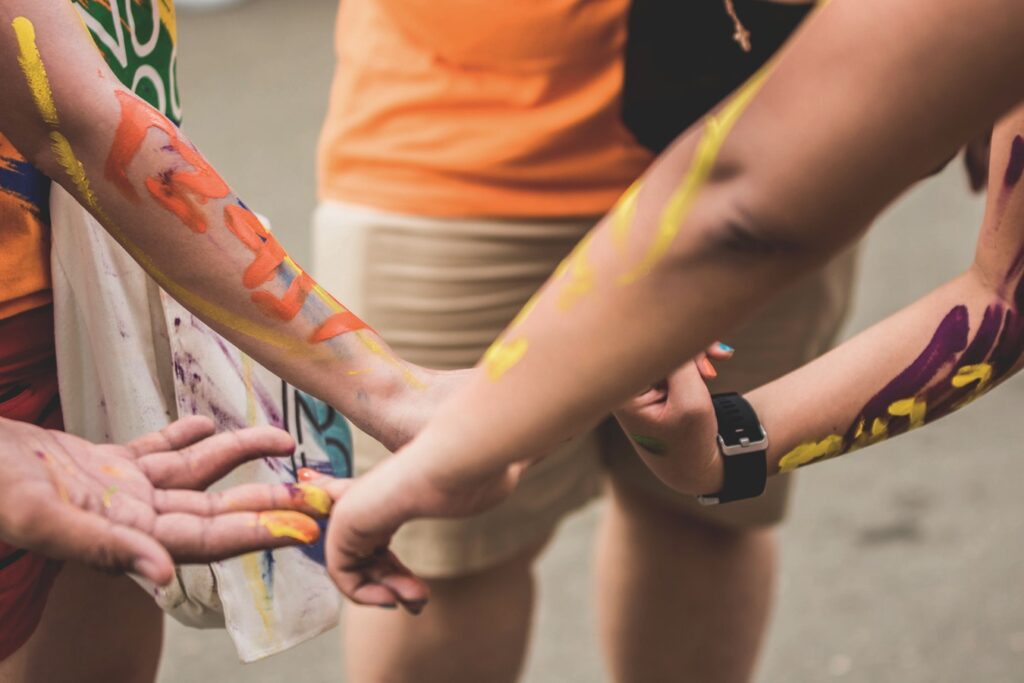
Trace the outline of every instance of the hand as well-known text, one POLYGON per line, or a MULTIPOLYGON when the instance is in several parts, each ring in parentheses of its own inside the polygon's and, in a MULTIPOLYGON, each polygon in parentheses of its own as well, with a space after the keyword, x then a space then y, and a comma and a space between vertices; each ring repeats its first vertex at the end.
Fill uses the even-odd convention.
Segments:
POLYGON ((719 343, 709 347, 706 353, 682 366, 666 379, 627 402, 614 413, 639 455, 659 479, 672 488, 684 493, 698 495, 716 492, 722 487, 722 464, 716 442, 717 425, 709 391, 705 382, 718 375, 708 358, 727 359, 734 355, 731 348, 719 343))
POLYGON ((319 534, 315 520, 297 511, 325 514, 326 506, 306 489, 287 485, 250 484, 215 493, 199 492, 243 462, 261 457, 289 455, 295 447, 289 434, 267 426, 214 435, 214 424, 208 419, 192 416, 124 445, 97 445, 62 432, 47 430, 22 422, 0 419, 0 538, 11 545, 59 559, 77 560, 98 568, 133 571, 162 586, 174 578, 174 560, 181 563, 214 561, 254 550, 315 541, 319 534))
POLYGON ((405 522, 421 517, 461 517, 478 513, 500 502, 515 488, 528 463, 518 463, 491 473, 460 480, 457 484, 422 469, 422 460, 410 451, 417 446, 415 441, 407 450, 380 464, 363 477, 355 480, 312 481, 329 491, 336 500, 331 516, 326 547, 327 566, 332 579, 343 594, 358 604, 394 608, 400 605, 412 614, 420 614, 429 597, 428 587, 400 562, 388 546, 393 535, 405 522))

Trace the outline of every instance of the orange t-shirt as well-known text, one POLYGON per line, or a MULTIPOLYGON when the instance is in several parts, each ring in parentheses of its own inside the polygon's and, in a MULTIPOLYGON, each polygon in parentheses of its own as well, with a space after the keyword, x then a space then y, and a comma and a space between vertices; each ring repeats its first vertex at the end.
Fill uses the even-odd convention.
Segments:
POLYGON ((590 215, 605 212, 652 159, 621 123, 621 97, 628 0, 343 0, 338 14, 336 40, 337 66, 327 118, 319 141, 319 196, 404 213, 441 216, 488 216, 511 217, 590 215))
POLYGON ((52 301, 50 270, 49 196, 50 181, 22 157, 4 136, 0 135, 0 320, 46 305, 52 301))

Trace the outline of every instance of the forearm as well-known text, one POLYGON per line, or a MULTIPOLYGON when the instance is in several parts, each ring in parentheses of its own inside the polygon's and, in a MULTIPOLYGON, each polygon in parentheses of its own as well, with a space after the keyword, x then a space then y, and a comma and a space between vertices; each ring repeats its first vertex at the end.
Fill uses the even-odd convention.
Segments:
POLYGON ((1024 347, 1017 315, 1021 303, 1012 298, 1016 283, 1002 291, 994 291, 973 269, 815 361, 746 395, 760 416, 769 436, 768 473, 784 472, 860 449, 925 425, 963 407, 1013 374, 1024 347))
POLYGON ((10 2, 2 7, 2 46, 0 76, 5 95, 0 128, 32 162, 72 193, 167 291, 222 334, 289 381, 329 402, 365 428, 382 417, 395 395, 422 384, 416 369, 398 360, 378 336, 318 286, 286 253, 202 156, 173 124, 115 82, 68 3, 10 2))
POLYGON ((588 246, 545 286, 527 314, 514 323, 483 362, 485 371, 443 409, 409 452, 435 461, 454 480, 544 449, 591 424, 631 394, 694 355, 801 273, 822 263, 902 189, 942 161, 960 143, 1008 108, 1020 95, 1022 44, 1019 29, 1007 30, 1008 14, 1023 20, 1021 8, 1010 2, 951 0, 941 3, 835 1, 805 27, 759 90, 737 96, 711 123, 687 135, 644 177, 634 205, 629 199, 593 232, 588 246), (951 31, 949 25, 970 16, 974 20, 951 31), (864 36, 872 36, 872 54, 865 53, 864 36), (964 96, 973 103, 968 109, 957 106, 964 96))

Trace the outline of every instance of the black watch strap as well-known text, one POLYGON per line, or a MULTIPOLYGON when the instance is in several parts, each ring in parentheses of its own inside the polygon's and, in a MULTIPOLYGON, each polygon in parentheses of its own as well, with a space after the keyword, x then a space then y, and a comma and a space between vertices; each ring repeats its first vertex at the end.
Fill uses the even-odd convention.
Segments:
POLYGON ((718 426, 718 444, 723 457, 724 477, 723 487, 719 492, 698 497, 699 503, 711 505, 752 498, 761 495, 764 491, 767 479, 767 437, 754 410, 743 397, 735 393, 713 395, 712 399, 718 426))

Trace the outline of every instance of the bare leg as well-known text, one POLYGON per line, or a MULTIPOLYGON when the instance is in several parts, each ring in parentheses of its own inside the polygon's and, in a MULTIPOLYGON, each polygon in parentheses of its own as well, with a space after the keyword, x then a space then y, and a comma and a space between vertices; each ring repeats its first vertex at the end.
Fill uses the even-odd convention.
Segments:
POLYGON ((598 549, 598 604, 602 642, 614 681, 622 683, 660 681, 713 681, 717 683, 740 683, 751 679, 771 607, 776 561, 775 536, 771 529, 741 529, 711 523, 613 478, 611 499, 600 534, 598 549))
POLYGON ((155 680, 162 643, 163 614, 151 598, 129 578, 100 573, 74 563, 66 563, 57 578, 49 596, 39 627, 25 645, 0 665, 0 683, 112 683, 150 683, 155 680))
POLYGON ((457 578, 430 581, 431 600, 425 611, 416 618, 402 612, 346 605, 344 612, 343 644, 346 655, 346 680, 356 683, 461 683, 498 683, 515 681, 519 676, 525 656, 532 616, 535 589, 532 565, 542 546, 538 546, 509 561, 482 572, 457 578))

